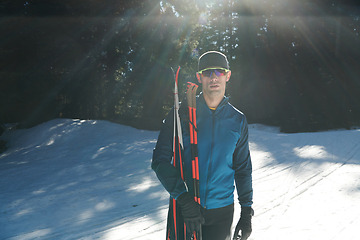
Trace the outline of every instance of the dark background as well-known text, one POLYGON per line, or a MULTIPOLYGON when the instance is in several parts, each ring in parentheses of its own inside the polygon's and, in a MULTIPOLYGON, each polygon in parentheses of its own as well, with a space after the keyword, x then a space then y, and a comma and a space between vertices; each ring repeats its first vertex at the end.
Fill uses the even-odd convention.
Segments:
POLYGON ((0 123, 19 123, 18 127, 30 127, 54 118, 103 119, 144 129, 159 130, 162 120, 173 103, 173 76, 170 68, 182 67, 180 75, 180 99, 184 97, 186 81, 195 81, 198 56, 209 50, 223 51, 228 57, 233 75, 227 87, 227 96, 231 97, 231 103, 246 114, 249 122, 280 126, 283 132, 315 131, 356 126, 360 126, 360 19, 360 6, 354 1, 321 1, 269 0, 265 1, 251 0, 240 1, 226 0, 170 0, 166 1, 146 0, 142 1, 110 0, 1 0, 0 8, 0 123))

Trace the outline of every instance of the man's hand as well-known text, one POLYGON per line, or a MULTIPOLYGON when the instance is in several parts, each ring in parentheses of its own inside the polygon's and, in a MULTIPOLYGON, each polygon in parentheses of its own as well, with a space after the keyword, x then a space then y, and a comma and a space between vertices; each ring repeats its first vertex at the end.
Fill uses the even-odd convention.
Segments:
POLYGON ((202 217, 201 210, 201 206, 193 200, 193 199, 188 192, 181 194, 177 199, 177 201, 180 205, 183 217, 187 230, 188 233, 192 233, 194 232, 199 233, 201 226, 201 224, 204 224, 204 218, 202 217))
POLYGON ((247 238, 251 235, 252 229, 251 221, 253 214, 254 216, 254 210, 250 207, 242 207, 241 210, 241 214, 239 222, 238 222, 233 236, 233 240, 238 240, 236 239, 244 240, 249 239, 247 238), (239 235, 239 231, 241 230, 241 235, 239 235))

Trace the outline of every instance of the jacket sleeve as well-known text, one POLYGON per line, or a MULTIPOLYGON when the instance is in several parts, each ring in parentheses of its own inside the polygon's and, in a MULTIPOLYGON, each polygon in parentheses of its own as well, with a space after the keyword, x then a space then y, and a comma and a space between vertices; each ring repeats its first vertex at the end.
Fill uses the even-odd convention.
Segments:
POLYGON ((242 207, 251 207, 253 202, 252 173, 252 166, 249 147, 248 138, 248 130, 247 121, 245 115, 240 125, 241 129, 241 135, 236 146, 233 156, 233 166, 235 173, 235 180, 238 197, 240 203, 242 207))
POLYGON ((158 178, 164 187, 169 193, 172 198, 177 199, 178 196, 187 191, 186 186, 184 182, 181 178, 179 171, 173 166, 172 162, 173 152, 172 148, 173 142, 173 127, 174 109, 172 109, 167 116, 162 125, 161 131, 160 131, 155 149, 153 151, 153 156, 151 166, 155 172, 158 178))

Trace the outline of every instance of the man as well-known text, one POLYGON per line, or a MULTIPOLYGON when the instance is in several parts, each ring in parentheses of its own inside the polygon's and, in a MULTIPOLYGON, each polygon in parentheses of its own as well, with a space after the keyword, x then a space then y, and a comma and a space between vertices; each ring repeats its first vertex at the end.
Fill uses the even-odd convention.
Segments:
MULTIPOLYGON (((193 196, 193 184, 186 184, 181 178, 179 173, 171 163, 172 156, 173 110, 168 114, 161 129, 153 155, 152 168, 165 188, 180 206, 184 221, 189 232, 196 231, 201 227, 203 240, 221 240, 230 239, 234 208, 234 180, 236 184, 239 201, 241 205, 241 215, 234 234, 234 239, 240 234, 242 240, 247 239, 251 233, 251 219, 254 213, 251 207, 253 194, 252 185, 252 168, 248 140, 248 129, 245 115, 232 106, 225 95, 226 83, 230 80, 231 73, 226 56, 220 52, 210 51, 199 57, 197 79, 202 86, 202 92, 196 99, 197 115, 198 154, 200 178, 199 182, 201 205, 195 202, 193 196)), ((186 179, 191 179, 191 154, 187 116, 183 101, 179 111, 182 125, 184 146, 183 159, 186 179)))

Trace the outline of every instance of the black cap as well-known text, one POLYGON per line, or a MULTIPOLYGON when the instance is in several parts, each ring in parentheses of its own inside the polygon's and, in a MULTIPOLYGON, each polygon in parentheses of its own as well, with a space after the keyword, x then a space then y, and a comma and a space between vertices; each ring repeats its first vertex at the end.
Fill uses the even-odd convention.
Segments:
POLYGON ((226 57, 223 53, 216 51, 209 51, 200 56, 198 64, 198 71, 200 71, 209 67, 221 67, 227 69, 229 69, 229 65, 228 61, 226 57))

